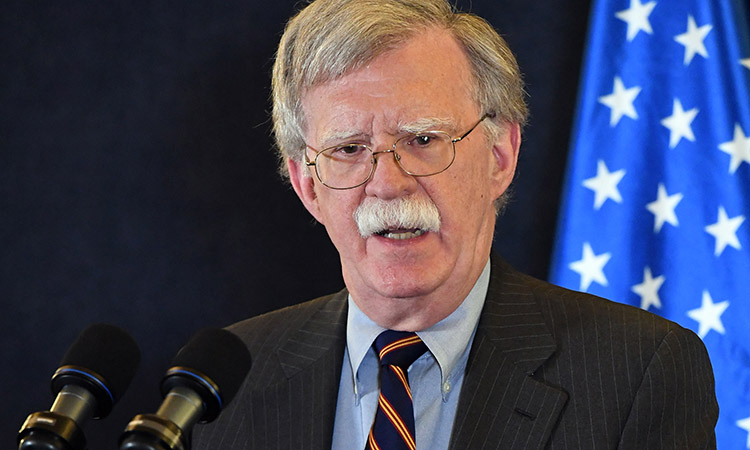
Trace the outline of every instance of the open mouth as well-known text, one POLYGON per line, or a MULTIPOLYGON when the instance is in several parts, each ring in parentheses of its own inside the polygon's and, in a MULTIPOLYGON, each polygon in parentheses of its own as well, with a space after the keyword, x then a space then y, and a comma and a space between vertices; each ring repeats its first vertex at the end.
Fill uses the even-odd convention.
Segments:
POLYGON ((412 229, 389 229, 380 231, 376 233, 379 236, 389 239, 400 240, 404 240, 414 238, 422 235, 426 232, 424 230, 417 228, 412 229))

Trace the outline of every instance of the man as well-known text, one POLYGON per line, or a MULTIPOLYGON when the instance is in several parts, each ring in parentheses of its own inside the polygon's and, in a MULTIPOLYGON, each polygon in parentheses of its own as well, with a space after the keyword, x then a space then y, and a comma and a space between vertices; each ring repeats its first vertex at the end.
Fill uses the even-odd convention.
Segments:
POLYGON ((520 274, 495 255, 490 256, 496 217, 514 175, 526 112, 519 69, 507 45, 489 25, 477 16, 455 13, 444 0, 315 0, 289 22, 279 45, 273 81, 275 135, 292 186, 307 209, 325 227, 340 255, 346 291, 241 322, 229 328, 245 340, 254 358, 253 368, 236 399, 215 423, 195 430, 195 449, 354 449, 373 448, 450 449, 715 448, 714 425, 718 414, 710 364, 702 343, 692 332, 643 311, 556 287, 520 274), (403 338, 424 347, 400 373, 410 412, 405 415, 382 398, 391 395, 379 340, 386 329, 417 333, 403 338), (386 445, 380 436, 388 426, 400 441, 386 445))

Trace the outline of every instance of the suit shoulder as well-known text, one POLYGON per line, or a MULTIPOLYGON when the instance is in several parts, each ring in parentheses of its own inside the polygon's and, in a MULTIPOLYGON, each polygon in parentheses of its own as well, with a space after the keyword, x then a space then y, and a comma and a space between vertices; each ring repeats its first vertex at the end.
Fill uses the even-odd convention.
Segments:
POLYGON ((656 348, 669 334, 685 335, 689 340, 693 340, 694 333, 674 322, 652 313, 630 305, 610 300, 587 293, 570 290, 515 271, 513 275, 517 282, 527 285, 530 289, 546 320, 555 335, 575 333, 582 335, 596 334, 602 336, 609 334, 614 340, 635 340, 644 343, 650 343, 649 347, 656 348))
POLYGON ((237 322, 228 326, 227 329, 240 337, 248 347, 252 354, 256 354, 260 351, 267 352, 279 347, 288 339, 289 335, 297 331, 312 318, 317 314, 341 314, 345 313, 347 294, 345 290, 340 292, 279 309, 237 322))

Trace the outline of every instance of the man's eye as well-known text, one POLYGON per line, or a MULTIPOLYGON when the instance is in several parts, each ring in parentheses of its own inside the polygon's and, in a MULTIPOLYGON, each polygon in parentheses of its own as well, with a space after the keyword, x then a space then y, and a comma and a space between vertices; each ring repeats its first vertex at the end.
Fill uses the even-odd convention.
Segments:
POLYGON ((345 153, 349 155, 361 151, 361 150, 359 145, 342 145, 341 147, 337 147, 333 150, 337 153, 345 153))
POLYGON ((335 147, 330 149, 330 153, 335 156, 340 157, 344 157, 357 156, 367 152, 366 146, 362 145, 351 144, 335 147))
POLYGON ((425 147, 430 145, 434 143, 435 139, 434 135, 426 134, 419 134, 421 135, 416 135, 407 142, 409 146, 421 147, 425 147))

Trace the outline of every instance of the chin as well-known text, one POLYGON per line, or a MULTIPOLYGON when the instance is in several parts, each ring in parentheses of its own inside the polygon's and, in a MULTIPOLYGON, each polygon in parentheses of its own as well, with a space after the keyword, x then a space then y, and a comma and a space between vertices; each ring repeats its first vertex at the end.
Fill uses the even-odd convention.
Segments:
POLYGON ((381 296, 389 298, 408 298, 421 297, 429 294, 435 290, 441 283, 433 279, 428 279, 418 276, 422 273, 413 273, 413 270, 399 270, 399 268, 391 268, 381 273, 380 279, 372 280, 372 284, 374 288, 381 296))

